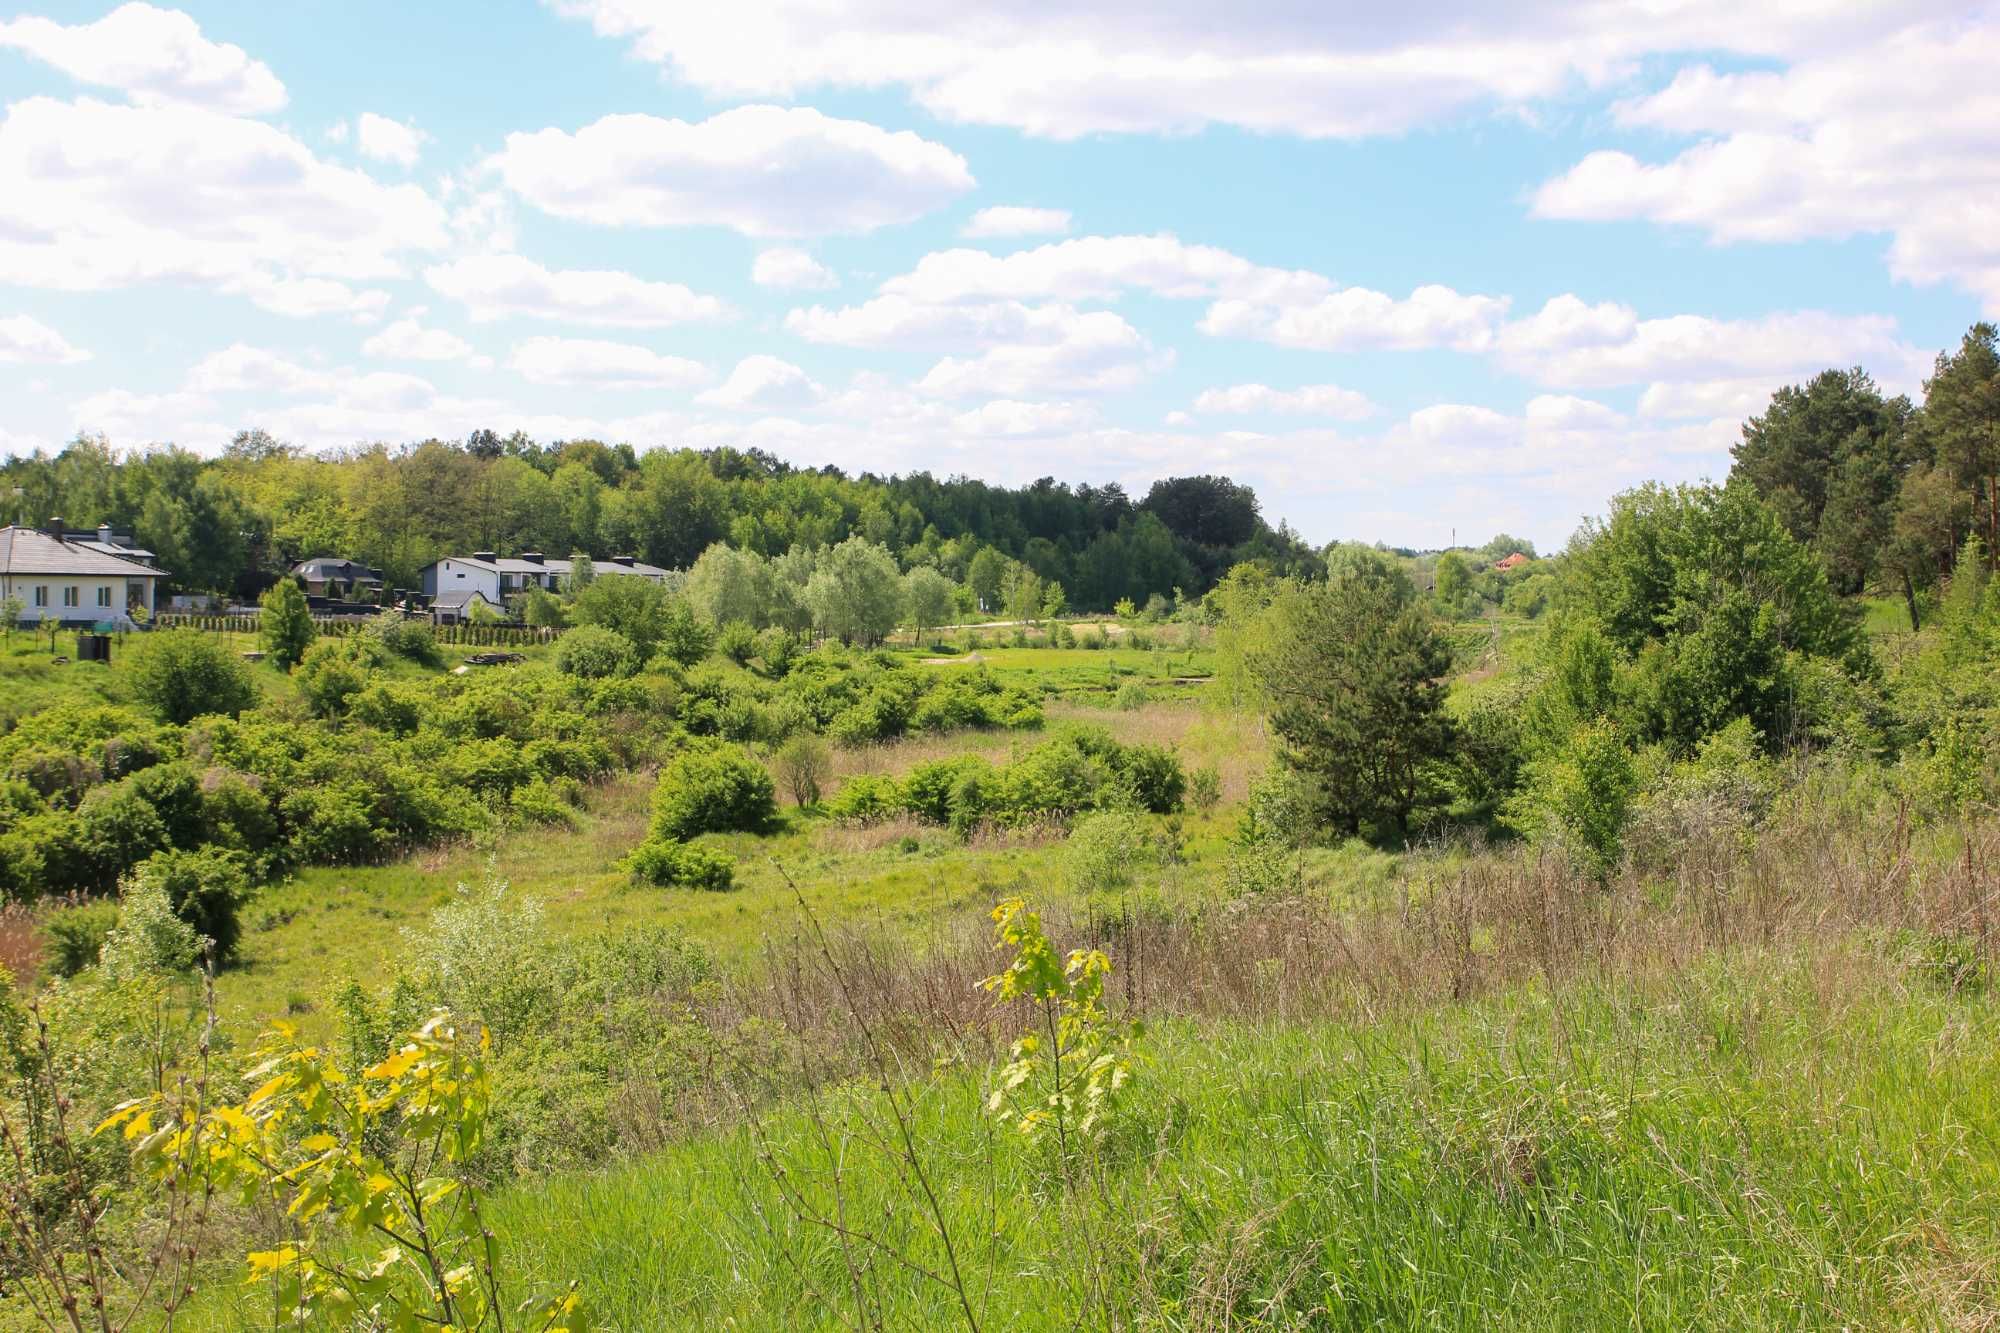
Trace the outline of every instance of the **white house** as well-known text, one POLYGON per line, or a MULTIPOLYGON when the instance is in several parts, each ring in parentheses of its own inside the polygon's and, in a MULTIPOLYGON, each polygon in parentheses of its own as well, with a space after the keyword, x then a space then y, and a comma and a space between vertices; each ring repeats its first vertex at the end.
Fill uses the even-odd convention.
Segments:
POLYGON ((17 598, 23 605, 22 622, 86 625, 127 621, 131 610, 142 609, 149 618, 155 611, 158 584, 168 572, 107 551, 102 543, 72 539, 34 528, 11 526, 0 529, 0 599, 17 598))
MULTIPOLYGON (((522 593, 535 586, 554 592, 573 569, 572 559, 546 557, 538 552, 526 552, 516 558, 502 558, 492 552, 476 552, 470 556, 448 556, 424 568, 421 587, 435 602, 451 593, 477 591, 497 607, 506 596, 522 593)), ((627 556, 618 556, 592 563, 597 575, 634 575, 659 580, 667 578, 670 572, 627 556)))

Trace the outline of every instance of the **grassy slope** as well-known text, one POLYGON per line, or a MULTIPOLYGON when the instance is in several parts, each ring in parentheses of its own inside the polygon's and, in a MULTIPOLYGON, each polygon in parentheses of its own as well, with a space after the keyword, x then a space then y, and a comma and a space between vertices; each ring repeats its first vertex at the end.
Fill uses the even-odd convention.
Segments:
MULTIPOLYGON (((1744 955, 1690 974, 1508 998, 1360 1027, 1165 1029, 1153 1035, 1125 1128, 1081 1207, 1066 1207, 1044 1163, 1007 1140, 989 1146, 975 1076, 953 1073, 920 1081, 918 1130, 989 1328, 1070 1328, 1089 1250, 1106 1255, 1099 1278, 1126 1310, 1166 1327, 1213 1327, 1263 1316, 1271 1327, 1778 1328, 1985 1326, 1995 1317, 1993 1257, 2000 1239, 2000 1048, 1991 1040, 2000 1002, 1907 986, 1885 960, 1839 948, 1812 958, 1744 955)), ((598 1314, 616 1329, 837 1327, 792 1268, 797 1259, 821 1292, 845 1292, 837 1253, 823 1233, 804 1231, 774 1246, 754 1219, 783 1215, 741 1131, 685 1143, 625 1168, 515 1188, 491 1210, 523 1282, 582 1276, 598 1314)), ((848 1215, 881 1221, 911 1256, 936 1262, 910 1204, 863 1148, 850 1145, 848 1215)), ((892 1328, 952 1324, 955 1298, 879 1260, 874 1270, 892 1328)), ((805 1123, 792 1115, 769 1126, 800 1185, 824 1189, 805 1123)), ((198 1326, 231 1327, 234 1288, 199 1313, 198 1326)))

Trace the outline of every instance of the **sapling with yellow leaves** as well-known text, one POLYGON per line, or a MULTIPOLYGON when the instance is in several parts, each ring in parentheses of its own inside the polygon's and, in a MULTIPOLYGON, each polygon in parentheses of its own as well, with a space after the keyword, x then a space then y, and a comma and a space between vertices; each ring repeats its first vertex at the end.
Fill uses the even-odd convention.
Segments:
POLYGON ((1031 1141, 1052 1134, 1065 1164, 1074 1149, 1098 1136, 1114 1113, 1120 1096, 1133 1076, 1134 1043, 1142 1034, 1141 1023, 1113 1021, 1103 1007, 1104 985, 1113 965, 1101 949, 1077 949, 1061 956, 1044 933, 1040 919, 1019 897, 1001 902, 993 911, 997 949, 1011 949, 1014 955, 1005 969, 982 983, 1004 1001, 1021 1002, 1035 1009, 1033 1024, 1012 1044, 1010 1061, 999 1070, 988 1103, 988 1111, 1031 1141))
POLYGON ((509 1310, 503 1299, 497 1240, 482 1219, 480 1192, 461 1172, 480 1144, 491 1101, 488 1034, 439 1013, 403 1041, 390 1056, 354 1074, 326 1047, 304 1043, 291 1024, 274 1024, 254 1054, 247 1080, 258 1085, 241 1103, 203 1107, 157 1094, 121 1104, 99 1129, 133 1141, 137 1158, 157 1174, 181 1169, 190 1156, 203 1160, 217 1187, 279 1206, 291 1231, 288 1242, 248 1254, 249 1281, 268 1283, 277 1325, 323 1322, 387 1330, 502 1330, 511 1326, 540 1333, 568 1333, 588 1327, 576 1283, 552 1296, 535 1296, 509 1310))

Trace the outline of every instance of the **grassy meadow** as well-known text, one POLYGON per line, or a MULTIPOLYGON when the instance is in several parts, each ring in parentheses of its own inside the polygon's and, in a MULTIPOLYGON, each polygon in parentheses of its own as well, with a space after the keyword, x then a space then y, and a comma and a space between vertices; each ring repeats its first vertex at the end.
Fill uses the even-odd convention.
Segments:
MULTIPOLYGON (((1982 1328, 2000 1325, 2000 1047, 1986 911, 2000 824, 1899 821, 1865 778, 1794 771, 1755 840, 1718 825, 1658 836, 1604 883, 1587 883, 1561 856, 1501 837, 1422 835, 1403 851, 1352 841, 1295 849, 1252 884, 1242 829, 1274 746, 1263 719, 1226 701, 1214 645, 1192 632, 1145 649, 1016 646, 953 633, 890 650, 913 671, 980 671, 1043 699, 1042 729, 932 732, 831 749, 827 791, 970 755, 1003 767, 1067 726, 1092 726, 1215 775, 1211 801, 1143 822, 1163 850, 1112 890, 1087 883, 1059 823, 980 828, 968 836, 906 816, 843 822, 783 796, 773 830, 703 835, 736 866, 724 892, 636 884, 623 860, 646 838, 656 771, 649 764, 591 783, 565 826, 502 826, 367 864, 294 866, 244 905, 241 948, 213 990, 224 1039, 239 1049, 276 1018, 313 1040, 338 1041, 342 986, 382 989, 463 886, 505 880, 513 903, 539 901, 541 951, 669 929, 699 947, 715 971, 684 1003, 711 1035, 670 1104, 609 1111, 637 1129, 595 1160, 513 1179, 494 1171, 484 1217, 505 1249, 505 1283, 519 1295, 579 1280, 597 1327, 676 1328, 1982 1328), (1115 1119, 1088 1154, 1056 1154, 993 1119, 985 1104, 1023 1022, 977 985, 1000 965, 986 916, 1015 896, 1044 911, 1052 938, 1109 954, 1108 1011, 1145 1021, 1115 1119)), ((1451 628, 1451 711, 1508 703, 1539 661, 1544 622, 1492 610, 1451 628)), ((270 1328, 270 1292, 241 1281, 240 1253, 286 1232, 275 1216, 253 1209, 221 1213, 184 1328, 270 1328)), ((62 700, 128 704, 122 663, 53 665, 18 635, 0 662, 20 715, 62 700)), ((1918 647, 1880 604, 1866 619, 1885 661, 1918 647)), ((258 686, 284 700, 292 679, 260 663, 258 686)), ((398 680, 438 673, 398 663, 398 680)))

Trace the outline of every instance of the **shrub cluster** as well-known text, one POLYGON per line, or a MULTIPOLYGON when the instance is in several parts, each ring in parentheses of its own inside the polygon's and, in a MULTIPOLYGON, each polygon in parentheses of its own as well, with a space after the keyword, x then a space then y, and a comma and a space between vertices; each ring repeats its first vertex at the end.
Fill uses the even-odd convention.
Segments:
POLYGON ((919 764, 900 780, 867 774, 850 779, 825 805, 835 819, 866 822, 905 812, 925 823, 947 826, 964 835, 985 822, 1014 826, 1041 820, 1065 821, 1090 810, 1128 810, 1169 813, 1180 810, 1188 779, 1177 756, 1167 748, 1118 742, 1102 728, 1066 728, 1009 763, 1000 766, 974 755, 919 764))

